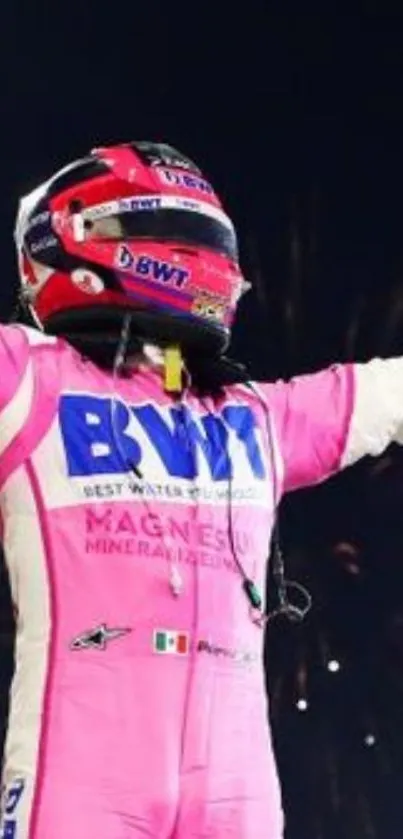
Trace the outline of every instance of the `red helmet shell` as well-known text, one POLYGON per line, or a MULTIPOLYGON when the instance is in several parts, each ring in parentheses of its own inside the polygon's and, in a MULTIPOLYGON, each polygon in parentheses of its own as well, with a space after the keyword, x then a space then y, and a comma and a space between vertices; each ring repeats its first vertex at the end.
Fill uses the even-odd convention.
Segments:
POLYGON ((196 325, 205 345, 225 346, 244 281, 239 267, 235 231, 211 185, 187 158, 165 145, 140 143, 97 149, 87 158, 63 169, 30 196, 22 201, 16 234, 23 291, 39 324, 52 332, 52 324, 85 317, 89 330, 92 318, 129 310, 133 310, 133 317, 147 313, 149 324, 155 314, 159 337, 164 323, 177 326, 179 342, 184 327, 187 336, 196 325), (106 224, 106 232, 98 233, 106 224))

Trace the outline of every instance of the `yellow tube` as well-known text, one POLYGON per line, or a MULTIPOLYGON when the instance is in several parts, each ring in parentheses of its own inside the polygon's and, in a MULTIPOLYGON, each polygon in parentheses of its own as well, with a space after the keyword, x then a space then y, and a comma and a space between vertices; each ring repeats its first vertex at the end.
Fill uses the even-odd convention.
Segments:
POLYGON ((165 349, 164 353, 165 357, 165 390, 168 392, 173 392, 180 393, 182 390, 182 367, 183 367, 181 351, 178 346, 172 346, 165 349))

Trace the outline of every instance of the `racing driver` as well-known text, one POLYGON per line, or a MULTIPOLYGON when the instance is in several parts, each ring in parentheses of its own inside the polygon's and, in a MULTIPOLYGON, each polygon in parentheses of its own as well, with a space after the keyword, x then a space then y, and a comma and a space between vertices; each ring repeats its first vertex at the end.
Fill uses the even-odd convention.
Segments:
POLYGON ((281 797, 268 724, 262 653, 267 547, 280 498, 288 491, 318 483, 367 454, 378 455, 393 441, 403 441, 403 358, 342 365, 284 382, 256 384, 225 355, 237 302, 248 286, 240 270, 235 229, 209 182, 189 159, 166 144, 138 142, 98 149, 60 171, 21 201, 16 232, 22 298, 38 328, 16 324, 0 327, 0 500, 4 550, 16 613, 16 649, 4 762, 0 836, 7 839, 281 839, 283 832, 281 797))

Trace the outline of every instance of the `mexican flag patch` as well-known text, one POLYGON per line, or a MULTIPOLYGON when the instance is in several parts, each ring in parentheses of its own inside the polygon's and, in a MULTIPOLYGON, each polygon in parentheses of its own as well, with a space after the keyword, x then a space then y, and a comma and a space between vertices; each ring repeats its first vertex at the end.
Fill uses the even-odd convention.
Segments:
POLYGON ((169 630, 156 630, 154 633, 154 651, 162 654, 185 655, 188 653, 189 647, 189 643, 188 634, 169 630))

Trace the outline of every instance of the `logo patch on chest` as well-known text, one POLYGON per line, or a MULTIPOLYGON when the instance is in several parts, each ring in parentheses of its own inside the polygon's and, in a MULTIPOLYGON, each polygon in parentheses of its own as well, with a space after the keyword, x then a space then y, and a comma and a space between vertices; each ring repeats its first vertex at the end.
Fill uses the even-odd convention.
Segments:
POLYGON ((194 414, 185 406, 163 408, 150 403, 132 406, 120 400, 90 395, 62 395, 59 414, 61 432, 69 477, 85 477, 93 475, 116 475, 137 472, 147 480, 147 464, 151 461, 158 466, 161 478, 196 480, 203 473, 211 482, 230 481, 237 478, 261 482, 266 478, 266 469, 261 448, 259 431, 254 413, 247 405, 227 405, 218 413, 194 414))

